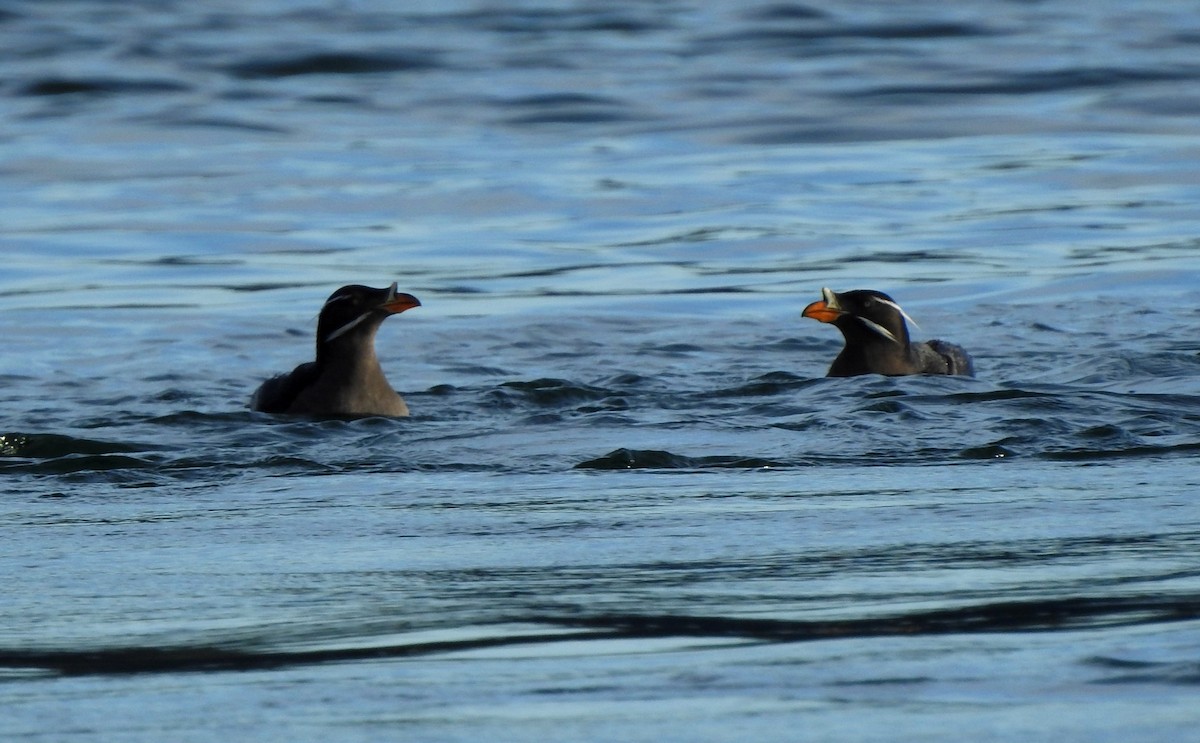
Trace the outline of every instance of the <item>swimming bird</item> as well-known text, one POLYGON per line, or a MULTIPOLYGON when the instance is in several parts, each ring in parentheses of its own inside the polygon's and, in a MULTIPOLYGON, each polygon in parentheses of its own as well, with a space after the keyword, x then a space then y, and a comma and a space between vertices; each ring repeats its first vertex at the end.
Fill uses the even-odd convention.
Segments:
POLYGON ((830 367, 827 377, 841 377, 868 374, 899 375, 930 374, 975 376, 971 356, 961 346, 940 340, 910 342, 906 320, 915 323, 891 296, 872 290, 857 290, 838 293, 822 287, 822 299, 807 305, 802 316, 835 325, 844 335, 845 345, 830 367))
POLYGON ((297 366, 292 372, 276 376, 263 383, 253 395, 249 406, 255 411, 320 416, 407 416, 409 411, 405 402, 388 383, 375 352, 374 341, 377 330, 387 317, 421 305, 420 300, 409 294, 397 292, 397 283, 392 283, 388 288, 379 289, 358 285, 344 286, 333 293, 324 304, 319 315, 316 337, 316 360, 297 366))

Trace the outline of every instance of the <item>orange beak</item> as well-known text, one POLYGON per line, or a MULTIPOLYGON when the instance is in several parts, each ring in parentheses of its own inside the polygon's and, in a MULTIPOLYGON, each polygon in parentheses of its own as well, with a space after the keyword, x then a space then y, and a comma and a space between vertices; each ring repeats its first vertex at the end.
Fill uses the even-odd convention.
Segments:
POLYGON ((829 308, 824 300, 819 300, 806 306, 801 316, 812 318, 824 323, 834 323, 843 313, 842 311, 829 308))
POLYGON ((380 308, 393 314, 402 312, 409 309, 421 306, 421 302, 413 295, 405 293, 398 293, 395 297, 382 304, 380 308))
POLYGON ((378 306, 378 309, 386 311, 392 314, 396 314, 412 308, 421 306, 421 302, 414 296, 410 294, 396 292, 397 284, 394 282, 389 288, 389 294, 386 300, 378 306))
POLYGON ((836 294, 827 288, 822 288, 822 299, 807 305, 803 311, 802 316, 812 318, 824 323, 833 323, 846 312, 838 304, 836 294))

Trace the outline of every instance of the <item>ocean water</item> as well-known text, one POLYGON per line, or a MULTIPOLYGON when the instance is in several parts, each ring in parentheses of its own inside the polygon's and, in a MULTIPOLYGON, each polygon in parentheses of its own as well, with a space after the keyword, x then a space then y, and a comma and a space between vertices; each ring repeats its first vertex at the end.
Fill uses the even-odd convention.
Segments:
POLYGON ((0 572, 0 737, 25 741, 410 740, 1191 740, 1200 725, 1200 345, 1199 22, 1190 3, 999 3, 437 2, 25 2, 0 7, 0 246, 0 572), (250 413, 246 401, 261 380, 311 358, 317 309, 338 285, 396 282, 424 303, 382 326, 377 351, 411 419, 309 420, 250 413), (976 378, 824 378, 842 340, 834 329, 799 317, 823 286, 886 290, 919 322, 918 337, 954 340, 975 356, 976 378))

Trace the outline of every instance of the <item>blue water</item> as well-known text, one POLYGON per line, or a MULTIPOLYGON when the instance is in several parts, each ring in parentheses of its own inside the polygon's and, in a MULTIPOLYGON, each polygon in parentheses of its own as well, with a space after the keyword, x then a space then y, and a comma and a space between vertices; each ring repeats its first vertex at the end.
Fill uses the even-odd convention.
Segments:
POLYGON ((0 9, 0 246, 0 493, 0 707, 4 740, 948 740, 1190 740, 1200 724, 1200 506, 1200 212, 1199 21, 1190 3, 870 3, 567 2, 113 3, 10 2, 0 9), (395 282, 424 305, 384 323, 377 344, 386 373, 414 411, 410 420, 300 421, 248 412, 248 396, 262 380, 310 358, 317 309, 337 286, 395 282), (919 337, 957 341, 974 354, 977 378, 823 378, 841 338, 799 312, 823 287, 883 289, 920 322, 919 337))

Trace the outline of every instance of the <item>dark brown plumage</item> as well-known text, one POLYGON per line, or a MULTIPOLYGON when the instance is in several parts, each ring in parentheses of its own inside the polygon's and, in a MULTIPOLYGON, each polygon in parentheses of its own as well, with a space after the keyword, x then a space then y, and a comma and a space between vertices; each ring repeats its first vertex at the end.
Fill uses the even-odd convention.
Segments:
POLYGON ((341 287, 328 298, 319 315, 316 339, 316 360, 299 365, 292 372, 273 377, 262 384, 251 398, 250 408, 260 412, 329 416, 408 416, 407 404, 392 388, 383 373, 374 349, 375 333, 387 317, 421 305, 413 295, 396 292, 397 286, 394 282, 390 287, 378 289, 357 285, 341 287))
POLYGON ((960 346, 943 341, 910 342, 906 321, 907 315, 891 297, 878 291, 859 290, 837 293, 823 287, 821 300, 809 304, 803 311, 803 316, 836 326, 844 335, 845 345, 830 367, 827 376, 834 377, 869 374, 898 375, 931 374, 974 376, 973 363, 968 353, 960 346))

